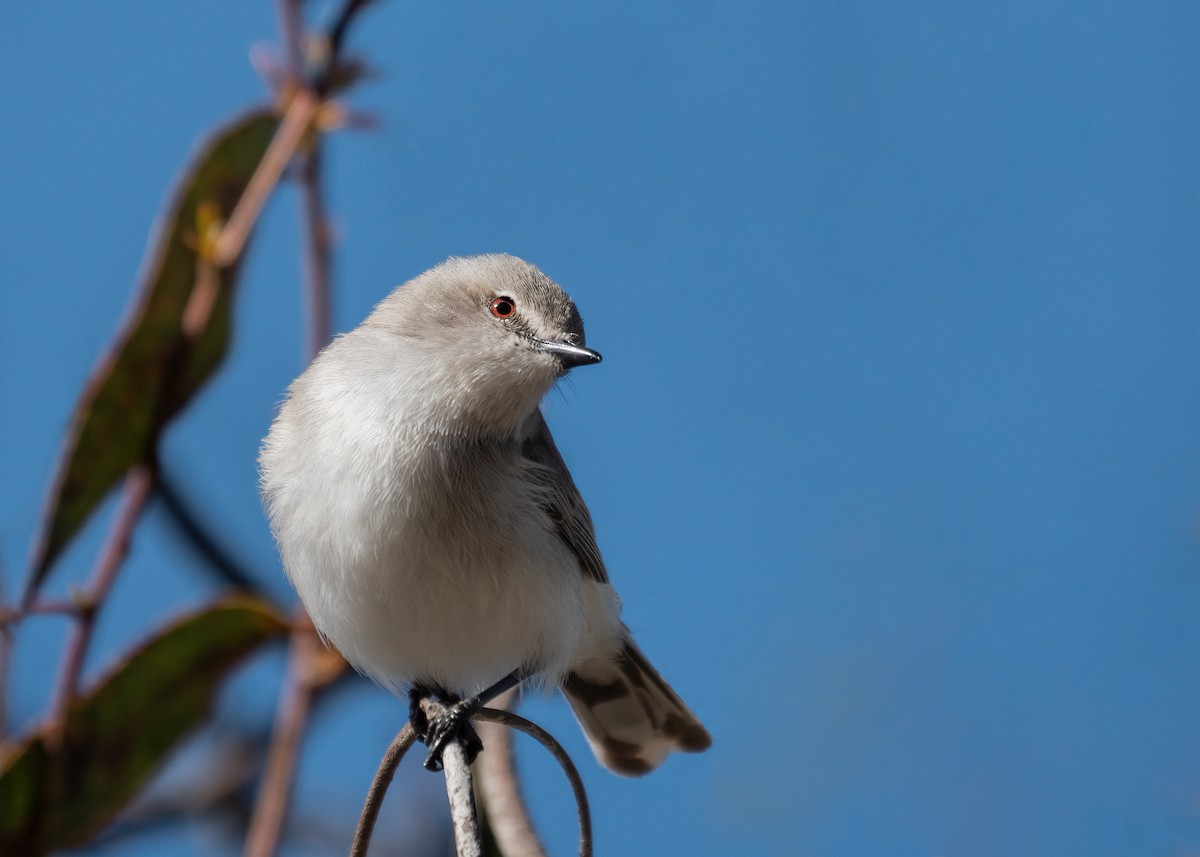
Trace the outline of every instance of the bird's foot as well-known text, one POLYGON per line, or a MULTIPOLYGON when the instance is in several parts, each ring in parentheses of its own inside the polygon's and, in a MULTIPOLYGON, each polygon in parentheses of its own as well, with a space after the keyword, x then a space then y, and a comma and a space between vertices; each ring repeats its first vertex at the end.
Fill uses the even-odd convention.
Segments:
POLYGON ((409 691, 409 720, 418 737, 430 750, 424 765, 430 772, 443 770, 442 753, 453 740, 460 740, 469 765, 483 748, 482 742, 469 720, 478 710, 501 693, 518 685, 524 676, 520 671, 514 671, 480 693, 470 698, 449 703, 440 702, 432 717, 427 714, 421 703, 425 700, 434 698, 434 693, 427 687, 416 685, 409 691))
POLYGON ((453 740, 461 741, 469 765, 483 748, 481 740, 469 720, 481 706, 478 697, 445 705, 432 717, 425 717, 426 729, 422 740, 430 750, 423 766, 429 771, 438 771, 443 770, 442 753, 453 740))

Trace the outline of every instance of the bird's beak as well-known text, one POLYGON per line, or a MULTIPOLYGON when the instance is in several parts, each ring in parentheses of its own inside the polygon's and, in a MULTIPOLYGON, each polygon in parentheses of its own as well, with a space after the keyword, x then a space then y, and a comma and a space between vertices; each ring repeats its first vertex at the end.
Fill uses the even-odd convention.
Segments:
POLYGON ((595 364, 601 362, 602 358, 601 354, 594 350, 588 348, 555 341, 538 339, 537 342, 540 349, 556 356, 564 366, 569 369, 575 367, 595 364))

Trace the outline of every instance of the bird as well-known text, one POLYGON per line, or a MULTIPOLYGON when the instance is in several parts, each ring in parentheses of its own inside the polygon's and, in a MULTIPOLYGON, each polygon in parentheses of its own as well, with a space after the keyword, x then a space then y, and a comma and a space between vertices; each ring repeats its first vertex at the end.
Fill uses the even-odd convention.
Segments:
POLYGON ((320 635, 362 673, 401 698, 408 696, 410 721, 430 750, 425 767, 439 771, 442 751, 451 740, 462 739, 471 759, 482 747, 468 720, 483 705, 509 688, 561 689, 600 764, 621 775, 642 775, 660 765, 671 751, 701 752, 712 744, 708 730, 641 652, 621 617, 621 605, 598 547, 592 518, 553 439, 541 409, 542 398, 573 368, 598 364, 602 355, 586 346, 582 317, 567 293, 535 266, 509 254, 451 257, 390 292, 356 328, 332 340, 290 386, 259 452, 260 486, 265 510, 288 577, 320 635), (427 719, 419 703, 429 697, 446 704, 441 714, 427 719))

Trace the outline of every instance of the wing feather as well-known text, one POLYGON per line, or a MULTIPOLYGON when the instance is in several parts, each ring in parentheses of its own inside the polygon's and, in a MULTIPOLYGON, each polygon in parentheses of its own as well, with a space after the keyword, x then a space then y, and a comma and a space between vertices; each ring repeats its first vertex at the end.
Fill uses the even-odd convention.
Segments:
POLYGON ((546 511, 561 538, 577 556, 583 572, 601 583, 609 583, 608 574, 596 542, 593 524, 588 510, 555 444, 547 424, 539 409, 532 418, 532 427, 522 446, 522 453, 528 459, 540 465, 546 481, 546 511))

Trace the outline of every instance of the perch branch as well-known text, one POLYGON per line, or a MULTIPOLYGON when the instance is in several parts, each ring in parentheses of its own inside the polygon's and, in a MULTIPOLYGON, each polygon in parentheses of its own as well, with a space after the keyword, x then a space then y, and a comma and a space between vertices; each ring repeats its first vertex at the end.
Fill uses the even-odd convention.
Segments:
MULTIPOLYGON (((443 756, 448 795, 453 819, 458 857, 479 857, 482 848, 471 786, 470 772, 461 743, 455 740, 445 749, 443 756)), ((593 849, 590 810, 581 777, 569 756, 553 736, 529 720, 509 712, 490 708, 481 708, 472 718, 509 727, 526 733, 543 745, 559 763, 568 779, 575 799, 580 830, 579 857, 592 857, 593 849)), ((416 737, 410 724, 406 724, 390 745, 379 767, 367 796, 350 852, 350 857, 365 857, 384 796, 399 763, 416 737)), ((440 710, 440 704, 426 698, 420 705, 431 718, 440 710)))
MULTIPOLYGON (((475 803, 471 769, 462 739, 458 739, 449 743, 441 752, 457 857, 482 857, 482 840, 478 822, 478 815, 475 803)), ((430 723, 445 711, 442 704, 431 699, 423 699, 421 705, 430 723)))
POLYGON ((442 756, 456 849, 457 857, 482 857, 482 842, 475 803, 471 771, 462 742, 454 741, 444 748, 442 756))

